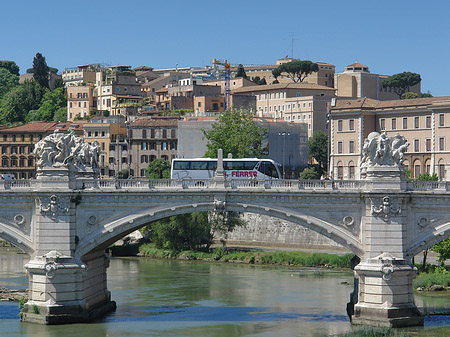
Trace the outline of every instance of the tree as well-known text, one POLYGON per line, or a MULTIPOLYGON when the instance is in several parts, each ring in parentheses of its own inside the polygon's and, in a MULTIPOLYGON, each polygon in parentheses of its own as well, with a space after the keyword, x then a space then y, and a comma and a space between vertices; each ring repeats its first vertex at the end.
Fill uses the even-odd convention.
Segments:
MULTIPOLYGON (((52 91, 46 90, 39 109, 30 111, 27 115, 25 119, 26 122, 29 122, 33 120, 45 121, 46 122, 53 121, 57 120, 55 116, 57 111, 67 106, 67 100, 64 94, 64 88, 57 88, 52 91)), ((58 117, 60 117, 61 111, 58 117)))
POLYGON ((421 181, 438 181, 439 179, 436 173, 433 173, 433 175, 431 175, 427 172, 421 174, 414 180, 421 181))
POLYGON ((11 72, 4 68, 0 68, 0 101, 6 93, 7 93, 19 85, 19 76, 11 73, 11 72))
POLYGON ((422 98, 433 97, 433 96, 430 91, 427 91, 427 93, 421 93, 420 96, 422 98))
POLYGON ((300 179, 319 179, 320 175, 319 172, 316 171, 314 167, 307 167, 300 173, 299 178, 300 179))
POLYGON ((234 158, 257 157, 262 157, 262 142, 265 132, 265 130, 257 126, 253 120, 253 113, 245 110, 234 110, 227 111, 221 115, 216 123, 214 123, 211 130, 202 130, 205 138, 207 139, 207 150, 204 156, 213 158, 217 157, 217 153, 218 149, 222 149, 225 156, 230 153, 234 158))
POLYGON ((170 179, 170 169, 171 169, 169 161, 162 159, 156 159, 152 161, 151 161, 148 166, 145 172, 145 176, 150 179, 170 179))
POLYGON ((328 151, 328 137, 326 133, 322 131, 315 131, 308 141, 308 148, 309 156, 315 159, 319 165, 319 174, 322 174, 327 171, 328 151))
POLYGON ((49 68, 46 63, 45 58, 41 53, 37 53, 33 60, 33 77, 35 81, 45 88, 49 88, 49 68))
POLYGON ((0 103, 0 123, 6 124, 10 124, 18 122, 24 122, 25 118, 29 111, 39 109, 43 97, 45 92, 44 88, 34 81, 25 81, 24 83, 14 88, 5 95, 0 103))
POLYGON ((266 78, 262 78, 262 79, 258 76, 256 76, 252 78, 252 82, 253 82, 259 85, 266 85, 267 83, 265 79, 266 78))
POLYGON ((286 76, 291 79, 295 83, 300 83, 310 74, 319 70, 318 64, 311 61, 307 60, 300 61, 302 60, 292 61, 287 63, 283 63, 273 70, 272 73, 277 80, 281 76, 286 76))
POLYGON ((243 65, 241 64, 239 64, 237 68, 236 74, 235 77, 237 78, 241 77, 243 78, 247 78, 247 76, 243 65))
POLYGON ((413 92, 407 92, 403 94, 402 93, 401 99, 413 99, 418 98, 418 94, 413 92))
POLYGON ((405 72, 401 73, 395 74, 383 80, 381 84, 383 88, 389 88, 393 90, 397 94, 400 99, 404 93, 410 91, 410 87, 414 86, 421 82, 421 78, 419 74, 410 72, 405 72))
POLYGON ((0 60, 0 68, 6 69, 8 71, 13 75, 19 76, 19 68, 15 62, 13 61, 0 60))

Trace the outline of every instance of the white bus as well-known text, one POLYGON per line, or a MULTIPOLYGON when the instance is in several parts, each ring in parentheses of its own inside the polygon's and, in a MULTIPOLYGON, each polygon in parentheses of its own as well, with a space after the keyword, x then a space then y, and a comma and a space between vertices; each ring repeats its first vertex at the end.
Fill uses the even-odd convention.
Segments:
MULTIPOLYGON (((260 180, 267 179, 281 179, 280 171, 277 163, 270 159, 245 158, 239 159, 235 159, 223 158, 224 174, 225 177, 231 179, 256 179, 260 180)), ((187 159, 182 158, 178 159, 173 159, 171 169, 171 179, 206 179, 214 177, 217 166, 217 158, 201 158, 187 159)))

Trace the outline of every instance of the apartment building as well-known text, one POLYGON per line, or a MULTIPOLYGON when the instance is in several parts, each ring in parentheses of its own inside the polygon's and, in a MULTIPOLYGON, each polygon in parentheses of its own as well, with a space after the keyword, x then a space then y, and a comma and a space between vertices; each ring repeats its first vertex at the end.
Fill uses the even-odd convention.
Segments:
POLYGON ((17 179, 28 179, 35 178, 37 166, 37 158, 33 153, 35 144, 58 129, 60 132, 67 133, 71 130, 81 137, 83 130, 81 123, 68 123, 46 122, 35 121, 27 124, 16 127, 6 128, 0 129, 0 144, 2 156, 0 170, 0 174, 6 174, 13 175, 17 179))
POLYGON ((67 98, 67 120, 72 121, 79 118, 83 118, 91 114, 94 114, 97 110, 97 100, 94 96, 94 83, 86 83, 78 85, 71 85, 66 88, 67 98))
MULTIPOLYGON (((344 72, 335 74, 336 96, 348 98, 359 98, 366 97, 379 100, 394 100, 399 99, 398 95, 389 88, 382 88, 381 84, 384 79, 389 76, 370 73, 369 67, 365 65, 356 62, 350 65, 346 66, 344 72)), ((420 95, 421 91, 421 86, 420 83, 410 88, 410 91, 420 95)))
POLYGON ((100 175, 102 178, 115 177, 120 170, 128 169, 129 157, 126 121, 125 117, 120 115, 104 117, 96 117, 92 119, 87 123, 83 124, 85 142, 90 143, 97 141, 101 148, 99 156, 99 165, 100 175))
POLYGON ((318 130, 325 131, 327 126, 326 119, 327 109, 327 105, 334 96, 335 89, 328 87, 315 84, 305 83, 280 83, 271 85, 260 85, 249 87, 245 87, 232 91, 233 98, 240 95, 251 95, 256 97, 256 113, 259 117, 279 119, 296 123, 308 123, 308 136, 311 136, 314 131, 318 130))
POLYGON ((138 119, 131 123, 129 129, 129 141, 131 145, 131 154, 130 171, 133 176, 138 177, 145 177, 145 172, 150 162, 156 159, 160 159, 171 160, 176 157, 178 145, 178 117, 164 117, 155 117, 142 119, 138 119))
POLYGON ((94 94, 97 98, 97 110, 108 111, 110 115, 117 115, 124 114, 122 109, 127 110, 127 107, 132 106, 138 103, 142 100, 141 91, 141 85, 137 81, 135 71, 128 66, 117 66, 103 69, 96 73, 96 85, 94 94))
POLYGON ((190 74, 185 72, 178 71, 174 71, 162 72, 161 73, 154 71, 157 75, 158 74, 162 76, 154 80, 144 83, 142 83, 141 90, 143 96, 148 98, 150 104, 155 104, 157 97, 157 91, 170 85, 177 85, 178 81, 183 79, 190 78, 190 74))
POLYGON ((368 98, 350 99, 336 99, 330 106, 330 175, 337 179, 360 179, 359 163, 365 138, 372 132, 386 133, 390 137, 398 133, 406 138, 409 144, 405 157, 404 165, 411 170, 413 177, 417 177, 421 174, 427 172, 431 174, 436 173, 441 180, 450 180, 450 97, 433 97, 405 100, 380 101, 368 98))
POLYGON ((76 86, 81 85, 85 83, 94 83, 96 79, 96 73, 102 69, 102 65, 98 64, 90 64, 88 65, 83 65, 76 67, 67 68, 62 71, 62 78, 66 88, 72 86, 76 86))

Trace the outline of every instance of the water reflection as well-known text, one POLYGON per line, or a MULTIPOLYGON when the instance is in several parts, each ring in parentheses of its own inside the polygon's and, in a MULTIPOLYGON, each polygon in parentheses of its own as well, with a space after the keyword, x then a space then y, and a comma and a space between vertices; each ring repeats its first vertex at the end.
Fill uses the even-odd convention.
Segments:
MULTIPOLYGON (((319 276, 310 270, 302 271, 297 268, 284 268, 226 264, 213 264, 182 261, 166 261, 139 259, 113 259, 108 270, 108 287, 118 305, 116 312, 94 323, 57 326, 45 326, 18 322, 18 303, 0 302, 0 336, 93 336, 261 336, 331 336, 352 330, 346 314, 345 305, 352 290, 352 273, 324 273, 319 276)), ((19 289, 27 288, 27 278, 22 267, 29 258, 25 255, 0 253, 0 284, 19 289)), ((428 298, 418 296, 416 300, 420 306, 435 307, 450 305, 445 298, 428 298)), ((442 316, 429 316, 425 320, 427 326, 450 325, 450 321, 442 316)), ((410 330, 424 336, 429 332, 426 328, 410 330)))

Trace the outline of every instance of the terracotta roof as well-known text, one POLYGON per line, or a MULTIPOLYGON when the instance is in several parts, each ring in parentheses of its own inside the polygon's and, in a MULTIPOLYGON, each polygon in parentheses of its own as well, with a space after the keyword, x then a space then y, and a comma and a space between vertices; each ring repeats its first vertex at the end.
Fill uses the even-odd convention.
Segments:
POLYGON ((356 63, 354 63, 350 65, 346 66, 346 68, 349 67, 355 67, 368 68, 368 66, 355 62, 356 63))
POLYGON ((67 131, 70 129, 76 130, 81 129, 82 131, 82 126, 80 126, 84 123, 74 122, 63 122, 65 123, 52 122, 32 121, 32 122, 19 126, 15 127, 0 129, 0 133, 32 133, 53 132, 57 128, 62 131, 67 131), (77 125, 79 127, 74 127, 77 125))
POLYGON ((426 107, 435 104, 444 103, 446 100, 450 106, 450 96, 443 96, 439 97, 433 97, 410 99, 404 99, 381 101, 369 98, 347 99, 336 99, 336 105, 330 108, 333 114, 333 110, 337 110, 358 109, 365 110, 386 109, 397 108, 420 107, 426 107))
POLYGON ((312 89, 332 91, 336 90, 336 89, 312 83, 277 83, 279 84, 259 85, 249 86, 236 89, 231 91, 234 93, 244 93, 258 91, 278 90, 281 89, 312 89))
MULTIPOLYGON (((278 65, 256 65, 252 66, 244 66, 245 71, 250 70, 254 70, 269 69, 274 69, 278 67, 278 65)), ((313 62, 316 63, 320 66, 327 66, 334 67, 336 66, 328 63, 320 62, 313 62)), ((237 69, 237 67, 231 67, 230 70, 232 71, 236 71, 237 69)))
POLYGON ((164 93, 168 92, 168 88, 163 88, 156 90, 156 93, 164 93))

